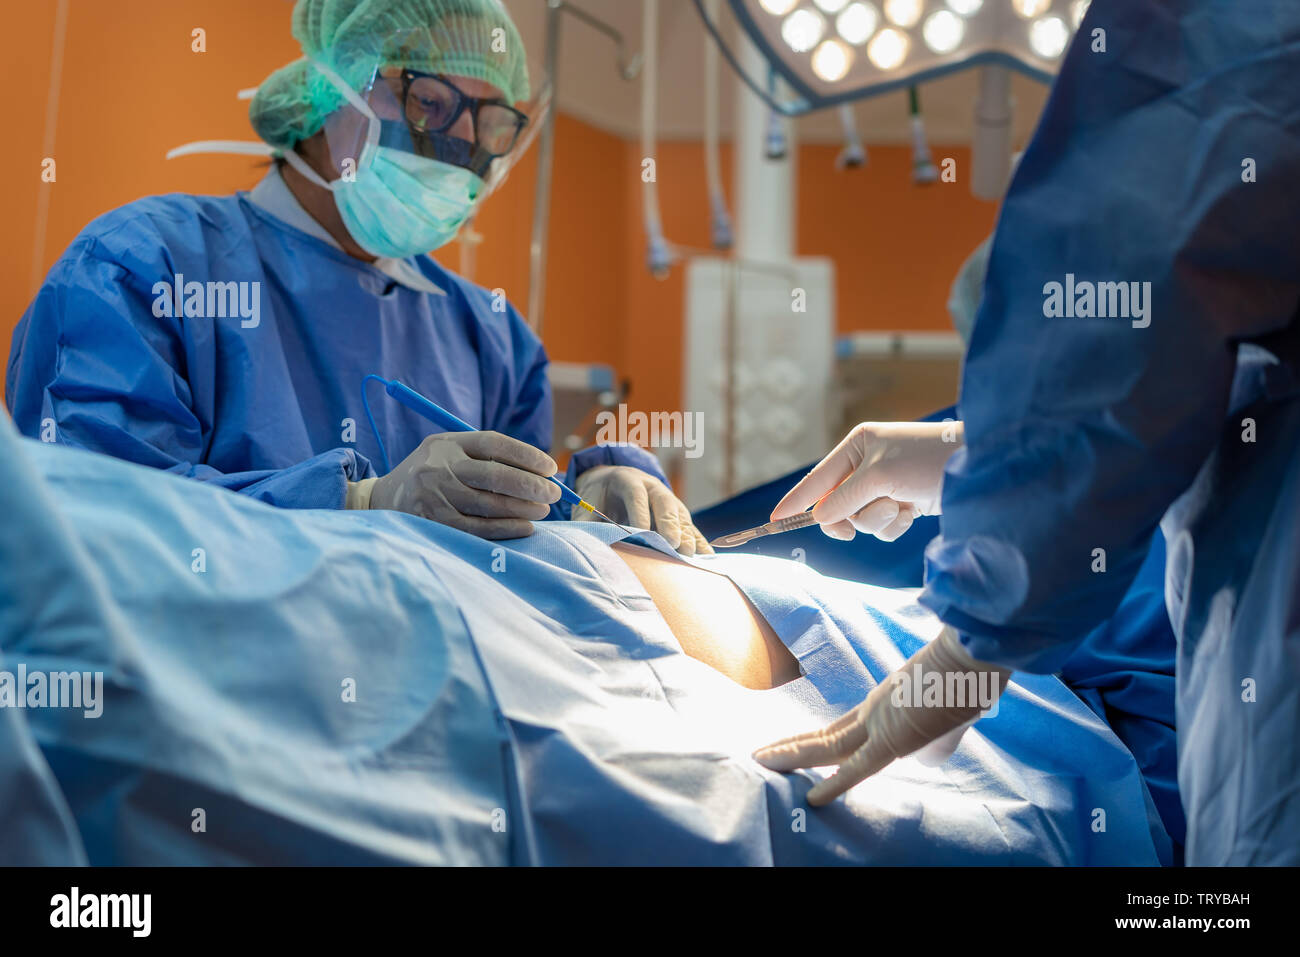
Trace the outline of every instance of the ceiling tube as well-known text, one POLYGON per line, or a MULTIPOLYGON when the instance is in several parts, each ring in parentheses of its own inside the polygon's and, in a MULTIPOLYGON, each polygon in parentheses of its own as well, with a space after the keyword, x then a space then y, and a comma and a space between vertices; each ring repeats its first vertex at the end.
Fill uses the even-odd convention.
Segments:
POLYGON ((548 111, 539 140, 539 157, 530 248, 530 277, 527 322, 540 338, 543 329, 547 247, 551 200, 555 126, 558 110, 558 59, 561 24, 561 2, 550 0, 547 6, 545 52, 545 82, 550 83, 552 92, 552 109, 548 111))
MULTIPOLYGON (((705 115, 704 146, 710 207, 711 239, 714 249, 729 250, 733 243, 732 223, 728 210, 721 176, 719 98, 719 56, 717 47, 710 35, 704 32, 704 99, 705 115)), ((710 18, 717 20, 718 0, 704 0, 710 18)))
POLYGON ((979 96, 975 108, 975 130, 972 146, 971 191, 978 198, 991 201, 1000 199, 1007 187, 1011 169, 1011 144, 1013 109, 1010 72, 1005 66, 987 65, 980 70, 979 96))
POLYGON ((844 146, 836 161, 836 168, 841 170, 861 168, 867 164, 867 155, 857 125, 853 105, 848 103, 839 106, 838 110, 844 142, 844 146))
POLYGON ((658 172, 656 152, 657 75, 658 71, 658 0, 643 0, 643 49, 644 63, 642 76, 641 127, 643 198, 643 213, 648 245, 647 259, 651 273, 657 278, 666 278, 672 264, 672 255, 663 234, 657 187, 658 172))
POLYGON ((909 101, 911 132, 913 143, 913 158, 912 177, 914 184, 927 185, 937 182, 939 178, 939 172, 933 161, 931 152, 926 137, 921 109, 918 89, 913 85, 909 90, 909 101))

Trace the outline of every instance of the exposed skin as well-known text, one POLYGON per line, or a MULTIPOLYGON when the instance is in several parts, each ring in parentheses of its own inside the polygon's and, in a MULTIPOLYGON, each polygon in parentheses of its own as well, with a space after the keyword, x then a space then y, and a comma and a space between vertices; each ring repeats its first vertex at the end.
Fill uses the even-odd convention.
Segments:
POLYGON ((758 610, 727 576, 670 558, 655 550, 619 541, 612 546, 641 583, 685 654, 706 664, 745 688, 768 690, 794 680, 802 674, 798 662, 758 610))
MULTIPOLYGON (((282 164, 281 174, 289 190, 312 218, 323 227, 348 255, 366 262, 374 262, 376 258, 358 245, 344 224, 331 191, 310 181, 289 164, 282 164)), ((312 169, 328 182, 338 179, 341 174, 336 158, 331 157, 325 130, 323 129, 296 146, 297 151, 312 169)), ((377 84, 367 101, 381 119, 399 119, 402 114, 400 104, 401 85, 399 75, 385 76, 386 85, 377 84)), ((477 98, 498 98, 503 96, 501 90, 487 82, 460 76, 448 76, 449 80, 466 95, 477 98)), ((358 138, 363 135, 367 119, 350 106, 346 106, 329 121, 335 129, 355 130, 358 138)), ((473 142, 474 128, 471 114, 467 109, 446 133, 473 142)))

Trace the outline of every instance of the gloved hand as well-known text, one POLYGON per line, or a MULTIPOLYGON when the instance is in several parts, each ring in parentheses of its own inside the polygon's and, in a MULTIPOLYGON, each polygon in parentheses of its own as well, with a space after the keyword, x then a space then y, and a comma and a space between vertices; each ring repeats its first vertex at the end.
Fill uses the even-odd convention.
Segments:
POLYGON ((812 512, 827 536, 851 541, 856 530, 875 535, 885 541, 894 541, 909 529, 917 516, 940 514, 940 496, 944 466, 951 454, 964 443, 964 424, 953 421, 932 423, 862 423, 855 427, 816 467, 786 494, 771 513, 772 520, 793 516, 815 504, 812 512))
POLYGON ((544 452, 517 439, 492 431, 435 434, 426 438, 420 446, 386 476, 349 485, 347 508, 393 509, 422 517, 492 540, 526 537, 534 533, 532 522, 543 519, 560 496, 560 487, 546 479, 557 471, 556 463, 544 452))
POLYGON ((756 751, 752 757, 765 767, 779 771, 839 764, 836 774, 816 784, 807 795, 811 806, 825 805, 898 758, 928 747, 930 763, 941 763, 952 754, 964 730, 997 700, 1011 674, 1009 670, 972 659, 962 646, 955 630, 945 626, 940 636, 918 651, 897 671, 871 691, 863 703, 822 730, 789 737, 756 751), (935 679, 924 678, 930 672, 961 674, 961 680, 942 679, 943 697, 954 691, 959 700, 926 705, 924 691, 935 679))
MULTIPOLYGON (((578 477, 574 490, 579 496, 612 519, 629 527, 655 530, 678 552, 685 555, 712 554, 713 550, 694 525, 689 510, 662 482, 652 475, 634 467, 604 465, 591 468, 578 477)), ((572 519, 578 521, 600 521, 597 517, 577 506, 572 506, 572 519)))

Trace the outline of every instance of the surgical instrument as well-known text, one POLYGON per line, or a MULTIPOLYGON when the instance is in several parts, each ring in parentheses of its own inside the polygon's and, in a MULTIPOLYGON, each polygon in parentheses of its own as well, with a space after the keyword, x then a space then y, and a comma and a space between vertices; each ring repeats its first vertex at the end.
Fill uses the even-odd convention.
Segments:
POLYGON ((811 510, 793 516, 770 522, 757 527, 721 536, 709 543, 714 548, 727 548, 736 547, 757 538, 801 529, 817 523, 811 510))
MULTIPOLYGON (((384 380, 376 376, 383 384, 388 395, 445 430, 451 432, 472 432, 478 430, 453 414, 397 380, 384 380)), ((630 535, 636 533, 605 515, 552 475, 548 479, 560 488, 562 501, 582 508, 605 521, 615 525, 630 535)))

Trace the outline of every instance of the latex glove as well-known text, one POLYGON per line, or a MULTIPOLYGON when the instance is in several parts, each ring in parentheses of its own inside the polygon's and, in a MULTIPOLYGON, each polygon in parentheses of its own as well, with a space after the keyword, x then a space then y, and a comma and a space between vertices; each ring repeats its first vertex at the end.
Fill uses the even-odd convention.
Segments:
MULTIPOLYGON (((577 480, 574 490, 579 496, 615 521, 633 528, 655 530, 681 555, 713 554, 713 550, 695 527, 688 508, 657 478, 635 467, 605 465, 595 467, 581 474, 577 480)), ((572 506, 572 519, 578 521, 600 521, 598 517, 577 506, 572 506)))
POLYGON ((387 475, 349 486, 347 508, 389 509, 406 512, 493 540, 525 537, 534 533, 532 522, 546 518, 551 504, 560 499, 560 488, 546 478, 558 470, 549 455, 530 445, 495 431, 438 434, 426 438, 419 447, 387 475))
POLYGON ((816 503, 813 512, 825 535, 850 541, 858 530, 892 542, 905 533, 919 515, 939 515, 943 469, 950 455, 964 443, 964 424, 952 421, 933 423, 862 423, 855 427, 815 468, 788 492, 771 513, 772 521, 795 515, 816 503))
MULTIPOLYGON (((972 659, 962 646, 956 632, 945 626, 940 636, 917 652, 897 671, 871 691, 863 703, 824 729, 790 737, 755 751, 754 758, 767 769, 782 771, 839 764, 836 774, 816 784, 807 795, 812 807, 826 804, 897 759, 929 746, 936 764, 948 759, 962 734, 999 697, 1011 674, 1009 670, 972 659), (955 684, 967 700, 925 705, 921 693, 932 680, 924 677, 928 672, 960 673, 963 680, 955 684), (978 699, 987 692, 986 702, 978 699)), ((941 687, 950 688, 947 677, 941 687)))

